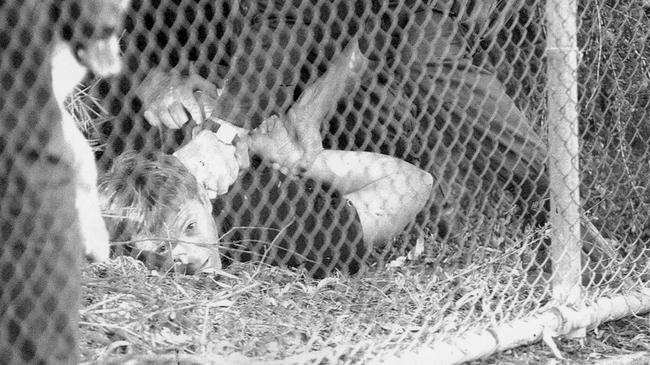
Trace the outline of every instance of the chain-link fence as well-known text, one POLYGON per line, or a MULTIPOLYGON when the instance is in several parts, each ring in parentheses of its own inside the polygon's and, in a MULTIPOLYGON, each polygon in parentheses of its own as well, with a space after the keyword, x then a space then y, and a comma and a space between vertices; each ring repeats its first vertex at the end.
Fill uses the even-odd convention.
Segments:
MULTIPOLYGON (((233 362, 276 361, 283 363, 362 363, 434 357, 444 363, 468 360, 551 335, 577 334, 606 320, 649 311, 649 223, 650 127, 646 115, 650 77, 645 40, 650 22, 646 1, 423 0, 381 1, 131 0, 126 11, 119 44, 124 65, 118 77, 85 79, 63 106, 77 121, 94 150, 99 172, 99 201, 113 248, 114 260, 85 269, 82 275, 81 350, 85 360, 105 360, 118 351, 166 353, 170 350, 233 362), (119 255, 130 255, 145 263, 142 267, 119 255)), ((26 356, 25 346, 51 348, 29 321, 29 312, 50 316, 60 303, 78 297, 75 240, 60 236, 84 215, 61 188, 54 192, 30 182, 77 175, 51 159, 37 159, 45 144, 39 137, 39 116, 55 115, 45 105, 13 102, 42 96, 29 80, 54 66, 48 59, 56 37, 17 42, 41 29, 68 23, 91 40, 110 37, 122 19, 118 2, 95 0, 91 12, 69 10, 54 14, 47 6, 0 4, 8 22, 2 30, 3 119, 1 159, 7 173, 2 178, 3 266, 2 303, 31 310, 2 309, 1 327, 9 329, 0 356, 26 356), (16 169, 16 161, 33 157, 37 163, 16 169), (56 254, 64 253, 64 269, 58 269, 56 254)), ((76 306, 66 302, 64 318, 37 319, 38 323, 69 329, 68 348, 76 343, 76 306)), ((74 33, 61 26, 62 40, 72 45, 77 60, 97 72, 74 33)), ((57 78, 43 77, 44 87, 57 91, 57 78)))
POLYGON ((65 100, 84 76, 88 67, 99 75, 108 75, 119 70, 116 30, 121 24, 121 9, 125 7, 117 1, 27 1, 0 2, 0 16, 3 20, 0 32, 0 81, 1 85, 0 162, 2 171, 0 178, 0 269, 0 364, 37 363, 75 364, 79 362, 78 327, 80 300, 80 264, 84 253, 91 259, 106 260, 109 254, 108 237, 100 210, 96 186, 97 174, 92 151, 70 114, 64 111, 65 100))

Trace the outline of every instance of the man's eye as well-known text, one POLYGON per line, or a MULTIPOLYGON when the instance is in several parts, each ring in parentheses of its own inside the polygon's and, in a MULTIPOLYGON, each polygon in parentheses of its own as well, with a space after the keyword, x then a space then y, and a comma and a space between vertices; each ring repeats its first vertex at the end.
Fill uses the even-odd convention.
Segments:
POLYGON ((197 223, 193 222, 187 225, 185 229, 186 232, 193 232, 196 228, 196 224, 197 223))
POLYGON ((169 252, 171 248, 171 245, 168 243, 165 243, 161 244, 156 248, 155 253, 161 255, 165 254, 169 252))

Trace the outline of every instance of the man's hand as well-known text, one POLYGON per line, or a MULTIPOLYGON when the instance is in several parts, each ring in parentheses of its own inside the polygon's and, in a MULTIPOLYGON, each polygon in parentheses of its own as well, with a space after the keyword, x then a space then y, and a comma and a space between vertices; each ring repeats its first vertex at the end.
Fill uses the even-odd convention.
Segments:
POLYGON ((195 177, 200 185, 206 189, 210 199, 214 199, 219 195, 225 194, 238 177, 240 170, 248 167, 248 152, 234 146, 226 144, 219 140, 215 134, 209 131, 202 131, 191 140, 187 145, 173 153, 188 169, 195 177))
POLYGON ((302 166, 299 164, 303 157, 305 149, 301 144, 296 133, 295 129, 287 119, 276 116, 272 116, 265 120, 255 129, 251 131, 247 141, 251 153, 257 154, 263 158, 273 163, 273 166, 286 174, 297 174, 302 166))
POLYGON ((221 91, 216 86, 195 73, 188 76, 182 76, 176 71, 165 72, 153 69, 150 73, 136 90, 137 95, 143 102, 145 111, 144 117, 150 124, 157 127, 163 125, 173 129, 178 129, 189 121, 188 114, 198 125, 204 121, 204 104, 210 100, 217 100, 221 91))

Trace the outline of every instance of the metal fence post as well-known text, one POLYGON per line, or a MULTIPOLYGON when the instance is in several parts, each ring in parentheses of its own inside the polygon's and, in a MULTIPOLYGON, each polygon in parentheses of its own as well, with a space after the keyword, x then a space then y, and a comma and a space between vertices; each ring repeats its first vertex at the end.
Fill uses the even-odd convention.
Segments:
POLYGON ((578 96, 577 68, 578 64, 577 29, 577 0, 549 0, 546 5, 547 34, 548 112, 548 124, 549 160, 552 237, 551 255, 553 262, 552 292, 554 299, 561 303, 570 304, 578 304, 581 299, 581 263, 579 171, 578 96))

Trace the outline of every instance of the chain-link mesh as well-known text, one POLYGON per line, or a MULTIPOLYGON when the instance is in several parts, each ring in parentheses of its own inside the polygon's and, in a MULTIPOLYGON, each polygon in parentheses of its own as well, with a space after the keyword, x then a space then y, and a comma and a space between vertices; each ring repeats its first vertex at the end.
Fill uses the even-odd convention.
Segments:
POLYGON ((57 124, 56 119, 60 114, 56 108, 50 83, 50 69, 45 48, 48 44, 47 13, 38 14, 29 10, 34 4, 3 4, 0 9, 4 23, 1 31, 2 53, 2 121, 0 129, 0 144, 2 172, 0 179, 2 246, 0 260, 2 269, 0 289, 0 363, 37 363, 50 362, 73 363, 77 356, 77 315, 79 295, 79 248, 70 227, 75 219, 74 201, 66 198, 74 195, 72 167, 55 154, 50 153, 45 146, 56 143, 57 124))
MULTIPOLYGON (((548 117, 576 110, 579 148, 559 158, 580 175, 579 192, 572 189, 577 216, 567 223, 567 232, 579 233, 582 253, 571 265, 579 272, 582 293, 577 308, 592 304, 595 298, 648 288, 649 194, 648 190, 650 125, 646 119, 649 72, 645 42, 649 22, 645 0, 578 2, 576 20, 566 14, 565 24, 577 23, 577 45, 556 45, 547 1, 404 0, 400 1, 132 0, 126 13, 120 43, 124 67, 120 76, 99 80, 84 79, 85 88, 68 104, 76 119, 84 121, 86 138, 93 143, 99 171, 100 203, 116 255, 130 254, 160 272, 201 273, 198 280, 221 280, 221 286, 175 278, 174 284, 131 282, 138 275, 108 274, 117 261, 93 269, 85 286, 83 319, 84 346, 92 348, 120 337, 138 350, 166 351, 171 346, 210 357, 238 353, 254 358, 359 363, 453 339, 457 334, 485 329, 540 313, 558 298, 558 262, 565 258, 564 243, 553 241, 568 213, 548 200, 570 177, 555 165, 558 151, 549 147, 549 139, 571 148, 570 136, 552 133, 573 121, 548 117), (181 340, 187 327, 178 318, 159 324, 164 291, 191 301, 169 309, 195 319, 200 349, 181 340), (550 66, 565 64, 578 55, 577 98, 570 93, 571 82, 557 86, 550 66), (144 314, 131 321, 122 319, 136 308, 144 314), (136 333, 149 330, 157 334, 146 341, 136 333), (113 285, 102 297, 92 292, 113 285), (566 105, 547 104, 547 100, 566 100, 566 105), (105 336, 88 334, 101 327, 105 336), (116 284, 97 285, 107 277, 116 284)), ((47 183, 72 175, 58 164, 22 162, 42 146, 33 119, 12 116, 46 109, 40 104, 13 107, 11 100, 39 95, 29 83, 40 64, 30 64, 32 47, 46 53, 47 42, 23 45, 24 32, 33 32, 34 21, 10 20, 3 30, 3 88, 5 121, 1 143, 3 171, 14 171, 18 160, 27 167, 2 176, 3 267, 2 304, 19 291, 45 315, 58 308, 43 290, 72 291, 64 300, 77 297, 74 249, 51 249, 65 258, 63 276, 57 280, 56 254, 39 252, 64 245, 64 230, 73 221, 64 190, 41 188, 39 174, 44 171, 47 183), (44 284, 43 274, 55 283, 39 290, 23 288, 44 284), (32 274, 34 260, 52 266, 32 274), (14 245, 28 247, 21 257, 14 245)), ((12 332, 1 356, 27 356, 22 342, 40 340, 12 332)), ((68 321, 49 318, 71 330, 68 344, 74 344, 74 305, 65 305, 68 321)), ((3 310, 1 326, 6 329, 28 317, 3 310)), ((1 6, 12 20, 10 4, 1 6)), ((84 357, 97 357, 84 347, 84 357)))
POLYGON ((92 259, 107 259, 109 254, 108 237, 100 211, 96 187, 96 169, 91 149, 64 106, 76 83, 84 77, 87 65, 102 76, 111 66, 116 72, 117 46, 115 32, 120 22, 120 2, 100 1, 28 1, 0 1, 0 17, 4 20, 0 29, 0 120, 0 256, 0 364, 74 364, 79 362, 78 327, 80 300, 80 263, 84 253, 92 259), (103 52, 105 41, 112 37, 116 52, 103 52), (100 60, 105 70, 96 62, 100 54, 107 55, 100 60))

